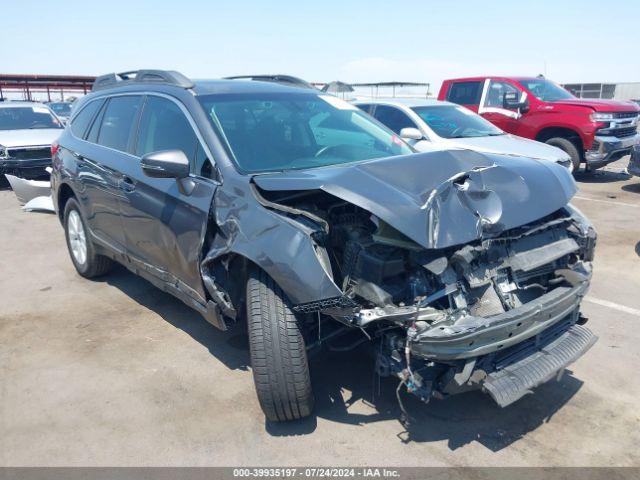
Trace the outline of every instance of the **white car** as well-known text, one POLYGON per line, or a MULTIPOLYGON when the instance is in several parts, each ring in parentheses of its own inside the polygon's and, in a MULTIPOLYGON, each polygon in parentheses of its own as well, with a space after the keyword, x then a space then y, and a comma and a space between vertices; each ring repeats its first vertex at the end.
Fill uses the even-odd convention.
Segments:
POLYGON ((455 104, 436 100, 393 98, 387 99, 380 98, 368 100, 357 100, 352 103, 374 117, 393 131, 419 151, 430 151, 437 149, 463 148, 480 152, 514 155, 556 162, 573 171, 573 165, 569 156, 563 150, 543 143, 506 133, 474 112, 455 104))
POLYGON ((45 168, 51 166, 51 145, 59 136, 64 128, 62 122, 47 105, 34 102, 20 102, 9 101, 0 103, 0 179, 3 174, 9 174, 24 178, 34 179, 42 177, 50 177, 45 168))

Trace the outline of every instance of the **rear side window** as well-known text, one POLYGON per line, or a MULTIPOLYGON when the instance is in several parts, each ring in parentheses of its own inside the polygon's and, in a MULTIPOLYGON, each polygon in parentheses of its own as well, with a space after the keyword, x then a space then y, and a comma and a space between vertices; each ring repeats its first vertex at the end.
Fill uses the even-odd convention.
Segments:
POLYGON ((416 128, 415 124, 405 113, 398 109, 393 107, 382 105, 377 105, 374 112, 374 117, 383 124, 396 133, 399 134, 403 128, 416 128))
POLYGON ((141 156, 151 152, 166 150, 180 150, 189 158, 191 166, 196 164, 196 150, 199 142, 193 129, 182 111, 174 102, 161 97, 149 96, 146 101, 141 118, 136 146, 136 155, 141 156))
POLYGON ((141 96, 121 96, 111 98, 103 114, 97 139, 98 144, 120 151, 127 152, 130 140, 132 135, 134 123, 141 105, 141 96))
POLYGON ((89 102, 74 118, 70 127, 73 134, 79 138, 83 138, 91 121, 103 102, 98 100, 89 102))
POLYGON ((454 103, 462 105, 477 105, 479 104, 482 88, 482 81, 470 81, 468 82, 456 82, 451 84, 447 96, 447 100, 454 103))

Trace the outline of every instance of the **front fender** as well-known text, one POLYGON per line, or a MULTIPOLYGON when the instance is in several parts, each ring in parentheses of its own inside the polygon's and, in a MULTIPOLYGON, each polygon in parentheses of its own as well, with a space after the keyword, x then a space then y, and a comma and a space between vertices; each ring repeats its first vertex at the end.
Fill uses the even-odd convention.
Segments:
POLYGON ((310 303, 342 296, 342 290, 335 284, 328 266, 321 261, 321 249, 311 237, 312 230, 299 223, 260 205, 252 194, 248 183, 229 181, 217 189, 214 200, 215 212, 215 219, 218 229, 211 246, 201 264, 202 271, 206 272, 210 264, 225 255, 233 253, 243 256, 267 272, 286 294, 294 305, 310 303))

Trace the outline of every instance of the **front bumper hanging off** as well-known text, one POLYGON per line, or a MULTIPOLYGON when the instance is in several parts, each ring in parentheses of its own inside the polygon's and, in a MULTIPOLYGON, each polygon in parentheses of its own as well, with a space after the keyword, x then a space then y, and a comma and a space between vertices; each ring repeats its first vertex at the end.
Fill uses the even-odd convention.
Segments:
POLYGON ((47 167, 51 167, 51 158, 45 158, 43 159, 30 159, 26 160, 0 159, 0 175, 5 174, 10 174, 21 178, 30 179, 39 179, 48 178, 49 175, 46 170, 47 167))
POLYGON ((584 354, 599 339, 592 332, 583 326, 574 324, 565 332, 540 349, 525 357, 487 375, 483 382, 482 386, 501 407, 505 407, 516 401, 531 391, 531 389, 546 382, 562 372, 565 368, 584 354))

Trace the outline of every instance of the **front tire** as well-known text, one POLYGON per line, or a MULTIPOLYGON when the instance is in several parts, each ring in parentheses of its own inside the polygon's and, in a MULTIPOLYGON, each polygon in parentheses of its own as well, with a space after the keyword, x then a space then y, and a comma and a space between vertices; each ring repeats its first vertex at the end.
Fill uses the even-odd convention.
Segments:
POLYGON ((569 155, 571 159, 573 166, 573 171, 577 172, 580 166, 581 162, 581 155, 577 147, 572 141, 565 138, 559 137, 555 137, 548 139, 545 143, 559 148, 569 155))
POLYGON ((96 253, 95 248, 89 237, 85 222, 77 202, 73 197, 66 202, 63 217, 66 240, 70 256, 75 268, 80 275, 86 278, 93 278, 105 274, 112 268, 112 260, 96 253))
POLYGON ((290 307, 287 297, 272 279, 263 270, 253 269, 247 283, 247 316, 251 359, 254 381, 259 402, 267 420, 275 422, 288 421, 303 418, 311 414, 314 403, 305 343, 301 333, 299 323, 290 307))

